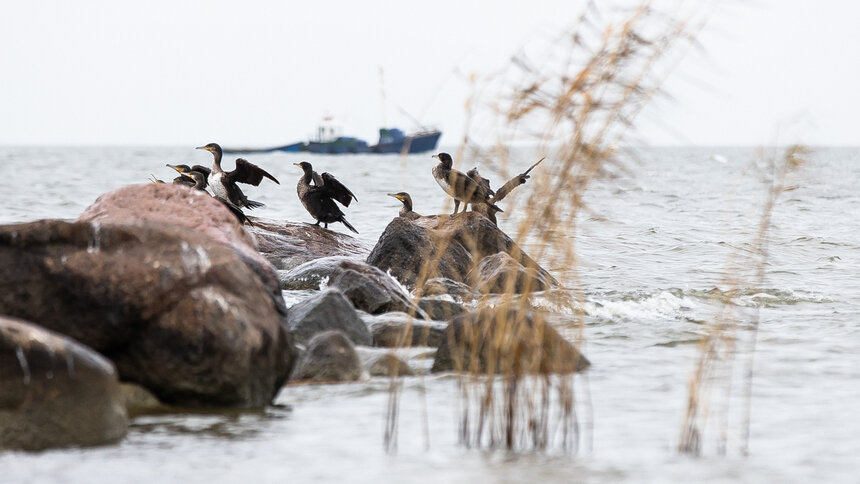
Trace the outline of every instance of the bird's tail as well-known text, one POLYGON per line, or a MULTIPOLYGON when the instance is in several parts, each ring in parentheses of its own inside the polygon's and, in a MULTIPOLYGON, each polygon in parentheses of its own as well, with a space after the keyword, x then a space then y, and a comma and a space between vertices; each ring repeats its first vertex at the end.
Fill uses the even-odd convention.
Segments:
POLYGON ((255 201, 249 199, 246 203, 246 208, 251 209, 263 207, 265 207, 265 204, 255 201))
POLYGON ((360 233, 345 219, 346 218, 342 216, 340 219, 340 223, 341 221, 348 229, 357 234, 360 233))

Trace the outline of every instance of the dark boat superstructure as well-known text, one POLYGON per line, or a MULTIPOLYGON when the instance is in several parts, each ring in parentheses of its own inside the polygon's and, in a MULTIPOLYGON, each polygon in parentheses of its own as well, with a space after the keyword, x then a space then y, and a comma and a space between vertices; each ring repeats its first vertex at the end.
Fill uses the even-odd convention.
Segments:
POLYGON ((226 172, 221 168, 222 150, 218 144, 210 143, 196 149, 203 149, 212 153, 214 157, 212 168, 208 177, 208 182, 215 197, 225 199, 237 206, 251 209, 263 206, 262 203, 247 199, 236 183, 245 183, 255 186, 259 186, 265 176, 279 185, 279 181, 266 171, 242 158, 236 158, 236 168, 232 171, 226 172))
MULTIPOLYGON (((464 203, 464 212, 469 204, 487 204, 492 205, 490 198, 494 193, 489 187, 488 182, 480 183, 467 175, 453 168, 453 161, 449 153, 440 153, 432 157, 439 159, 439 163, 432 169, 434 178, 443 190, 454 198, 454 210, 453 215, 457 213, 460 202, 464 203)), ((493 207, 497 211, 502 211, 499 207, 493 207)))
POLYGON ((406 136, 402 130, 395 128, 380 128, 379 133, 379 140, 377 144, 370 147, 370 151, 377 153, 410 153, 410 154, 427 152, 435 150, 442 132, 435 129, 426 129, 406 136))

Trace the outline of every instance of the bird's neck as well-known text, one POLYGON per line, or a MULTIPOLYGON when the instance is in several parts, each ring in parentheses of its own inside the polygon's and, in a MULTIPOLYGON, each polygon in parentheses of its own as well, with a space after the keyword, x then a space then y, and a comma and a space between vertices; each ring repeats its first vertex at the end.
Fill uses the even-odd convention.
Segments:
POLYGON ((412 210, 412 205, 411 200, 405 199, 403 201, 402 199, 403 207, 401 210, 401 212, 405 213, 413 211, 412 210))
POLYGON ((313 177, 312 176, 312 171, 308 170, 307 169, 304 173, 303 179, 304 183, 309 184, 311 183, 313 177))
POLYGON ((221 167, 221 165, 222 153, 217 152, 213 152, 214 160, 213 159, 212 172, 214 173, 221 172, 223 171, 221 167))

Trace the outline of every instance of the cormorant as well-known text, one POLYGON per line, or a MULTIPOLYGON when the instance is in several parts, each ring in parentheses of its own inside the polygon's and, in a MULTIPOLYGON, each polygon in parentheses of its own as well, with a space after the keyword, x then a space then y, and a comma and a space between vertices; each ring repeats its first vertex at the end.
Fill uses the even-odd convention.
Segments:
MULTIPOLYGON (((195 170, 196 171, 180 172, 186 177, 192 181, 191 188, 202 191, 208 194, 206 190, 207 183, 205 173, 200 172, 195 170)), ((247 220, 247 218, 239 207, 229 201, 217 196, 212 196, 229 209, 238 220, 243 225, 247 220)), ((178 183, 175 180, 174 183, 178 183)))
POLYGON ((186 175, 191 171, 198 172, 203 176, 203 188, 205 189, 208 185, 208 177, 210 173, 210 169, 200 165, 194 165, 193 167, 183 164, 175 165, 168 164, 166 165, 180 173, 179 177, 174 178, 173 183, 194 187, 195 181, 190 177, 186 175))
MULTIPOLYGON (((453 169, 453 160, 449 154, 442 152, 432 157, 439 159, 439 163, 432 169, 433 176, 444 191, 454 198, 454 214, 457 213, 460 202, 464 203, 464 213, 469 204, 487 204, 491 205, 490 198, 494 193, 487 184, 482 184, 463 173, 457 170, 453 169)), ((493 207, 497 211, 502 211, 499 207, 493 207)))
POLYGON ((278 180, 261 168, 241 158, 236 158, 236 168, 232 171, 226 172, 221 168, 222 150, 218 144, 210 143, 196 149, 203 149, 212 153, 214 157, 213 164, 207 180, 215 196, 229 201, 239 207, 246 207, 251 209, 263 206, 262 203, 250 200, 243 194, 237 183, 244 183, 259 186, 265 176, 278 184, 278 180))
POLYGON ((339 207, 335 204, 335 200, 348 207, 352 200, 357 200, 353 193, 330 174, 325 171, 321 176, 314 172, 311 164, 307 162, 293 163, 302 169, 304 174, 297 183, 297 193, 303 205, 313 218, 317 220, 316 225, 323 223, 326 229, 329 223, 341 222, 350 230, 357 234, 358 232, 352 225, 348 223, 339 207))
POLYGON ((414 219, 420 217, 420 214, 413 211, 412 199, 408 193, 404 192, 399 192, 397 193, 391 193, 387 194, 387 195, 397 199, 402 202, 403 205, 399 212, 399 216, 409 219, 414 219))

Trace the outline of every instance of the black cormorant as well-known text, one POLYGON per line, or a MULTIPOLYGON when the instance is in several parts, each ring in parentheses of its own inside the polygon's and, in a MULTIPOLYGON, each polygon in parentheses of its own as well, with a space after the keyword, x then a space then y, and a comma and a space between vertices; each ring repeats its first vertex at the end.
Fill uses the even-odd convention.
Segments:
MULTIPOLYGON (((495 193, 489 189, 488 183, 482 184, 463 173, 457 170, 453 169, 453 161, 451 157, 448 153, 440 153, 432 157, 439 159, 439 163, 435 165, 432 171, 433 175, 437 182, 443 189, 447 193, 454 198, 454 214, 457 213, 460 202, 464 202, 464 210, 465 212, 468 204, 491 204, 490 197, 495 193)), ((493 207, 497 211, 502 211, 499 207, 493 207)))
POLYGON ((325 228, 331 223, 341 222, 350 230, 357 234, 358 232, 352 225, 348 223, 339 207, 335 204, 335 200, 347 207, 353 199, 357 200, 353 193, 330 174, 324 172, 321 176, 314 172, 311 164, 307 162, 293 163, 305 172, 297 184, 297 194, 306 210, 317 220, 316 225, 323 223, 325 228))
POLYGON ((396 193, 392 193, 386 194, 401 201, 403 205, 399 212, 399 216, 409 219, 414 219, 420 217, 420 214, 413 211, 413 208, 411 196, 405 192, 400 192, 396 193))
POLYGON ((244 183, 259 186, 265 176, 278 184, 278 180, 261 168, 241 158, 236 159, 236 168, 232 171, 226 172, 221 168, 222 150, 218 144, 210 143, 196 149, 203 149, 212 153, 214 157, 213 164, 207 180, 215 196, 229 201, 237 206, 251 209, 262 206, 262 203, 250 200, 243 194, 237 183, 244 183))
MULTIPOLYGON (((193 181, 190 187, 207 193, 206 188, 207 185, 205 173, 194 170, 195 171, 181 172, 184 176, 193 181)), ((212 196, 230 210, 242 225, 247 221, 247 218, 239 207, 229 201, 217 196, 212 196)))

